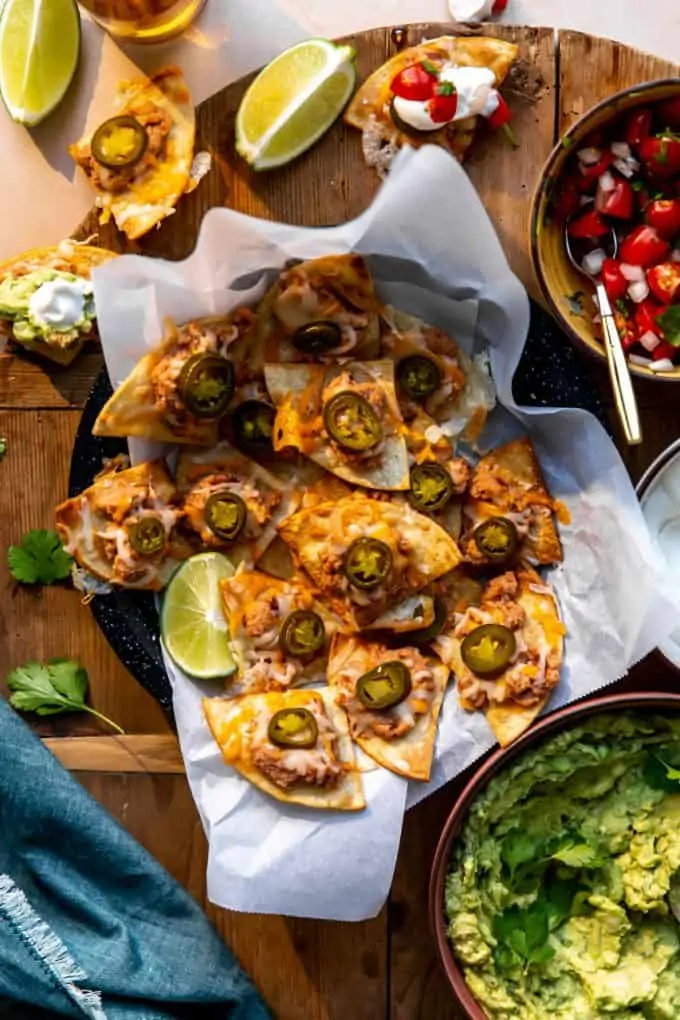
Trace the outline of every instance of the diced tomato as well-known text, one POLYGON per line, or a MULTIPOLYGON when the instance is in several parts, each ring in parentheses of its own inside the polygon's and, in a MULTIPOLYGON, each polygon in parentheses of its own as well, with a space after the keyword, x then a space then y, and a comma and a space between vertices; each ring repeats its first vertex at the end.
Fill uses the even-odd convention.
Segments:
POLYGON ((680 349, 663 340, 662 340, 652 353, 652 358, 654 361, 667 359, 673 362, 680 349))
POLYGON ((498 105, 496 109, 488 118, 488 123, 493 130, 499 128, 509 123, 512 118, 512 113, 506 101, 502 95, 498 94, 498 105))
POLYGON ((624 139, 632 148, 636 148, 650 135, 652 120, 652 111, 648 107, 640 110, 633 110, 628 116, 625 122, 624 133, 624 139))
POLYGON ((583 192, 588 192, 596 183, 599 178, 613 163, 615 158, 611 152, 605 152, 597 163, 589 166, 581 165, 581 173, 577 179, 579 189, 583 192))
POLYGON ((680 265, 673 263, 664 263, 655 265, 647 271, 647 280, 651 291, 659 301, 665 304, 673 304, 680 295, 680 265))
POLYGON ((425 69, 421 63, 415 63, 404 68, 392 81, 390 87, 394 95, 404 99, 424 101, 429 99, 434 95, 437 82, 437 77, 425 69))
POLYGON ((656 320, 656 316, 664 311, 664 307, 651 299, 647 298, 636 306, 634 316, 635 323, 640 336, 647 332, 653 332, 658 336, 662 336, 662 331, 656 320))
POLYGON ((432 120, 437 123, 447 123, 453 120, 458 106, 458 96, 455 91, 449 94, 436 94, 428 101, 428 111, 432 120))
POLYGON ((610 301, 615 301, 624 298, 627 292, 628 282, 620 271, 620 263, 614 259, 605 259, 602 270, 602 279, 610 301))
POLYGON ((664 126, 673 130, 680 130, 680 96, 676 96, 656 104, 656 111, 658 119, 664 126))
POLYGON ((579 210, 580 206, 580 193, 573 177, 567 177, 560 185, 560 189, 558 194, 554 193, 551 202, 551 210, 552 214, 561 224, 579 210))
POLYGON ((508 4, 508 0, 495 0, 491 12, 493 16, 498 16, 504 12, 508 4))
POLYGON ((676 176, 680 171, 680 140, 670 135, 664 135, 646 138, 639 147, 640 160, 644 163, 651 176, 661 179, 668 179, 676 176))
POLYGON ((646 225, 638 225, 624 239, 621 245, 619 256, 622 262, 647 268, 664 259, 670 247, 667 241, 663 240, 654 228, 646 225))
POLYGON ((592 209, 570 222, 568 228, 568 232, 570 236, 577 238, 595 238, 603 236, 610 232, 610 228, 603 220, 599 213, 592 209))
POLYGON ((618 219, 628 219, 633 215, 634 203, 634 192, 629 182, 621 178, 614 178, 614 188, 605 192, 599 185, 596 200, 596 208, 599 212, 618 219))
POLYGON ((666 240, 672 240, 680 231, 680 198, 672 199, 658 199, 651 202, 647 205, 644 216, 647 224, 655 229, 660 236, 666 240))

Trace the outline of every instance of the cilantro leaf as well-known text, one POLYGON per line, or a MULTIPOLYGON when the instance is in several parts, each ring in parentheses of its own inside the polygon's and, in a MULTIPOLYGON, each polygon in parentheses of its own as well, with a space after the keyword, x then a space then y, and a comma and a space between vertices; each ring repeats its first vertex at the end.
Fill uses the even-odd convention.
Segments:
POLYGON ((551 858, 574 869, 583 868, 589 869, 602 867, 608 858, 602 856, 591 844, 583 840, 577 839, 563 845, 551 854, 551 858))
POLYGON ((665 338, 667 342, 676 347, 680 347, 680 305, 672 305, 663 312, 655 317, 656 321, 661 327, 665 338))
POLYGON ((493 932, 498 944, 496 959, 498 965, 504 970, 521 963, 527 964, 547 962, 554 954, 554 949, 550 946, 548 941, 551 928, 549 905, 544 899, 540 898, 526 908, 514 906, 495 916, 493 922, 493 932))
POLYGON ((511 880, 515 878, 519 867, 532 861, 541 859, 543 854, 543 840, 528 833, 518 830, 512 830, 503 840, 501 847, 501 859, 507 866, 510 872, 511 880))
POLYGON ((7 677, 6 682, 11 694, 10 703, 17 711, 34 712, 41 716, 73 711, 86 711, 98 717, 120 733, 124 732, 117 724, 85 703, 88 685, 87 671, 76 661, 60 658, 51 660, 46 664, 30 662, 13 670, 7 677))
POLYGON ((643 766, 643 776, 648 785, 654 789, 672 792, 680 792, 680 769, 671 765, 658 755, 649 752, 643 766))
POLYGON ((43 529, 33 529, 23 536, 21 544, 10 546, 7 557, 10 570, 14 578, 21 583, 30 584, 38 583, 46 585, 68 578, 74 560, 64 549, 60 539, 56 532, 43 529))
POLYGON ((5 437, 0 437, 0 459, 2 459, 6 453, 7 449, 7 441, 5 437))

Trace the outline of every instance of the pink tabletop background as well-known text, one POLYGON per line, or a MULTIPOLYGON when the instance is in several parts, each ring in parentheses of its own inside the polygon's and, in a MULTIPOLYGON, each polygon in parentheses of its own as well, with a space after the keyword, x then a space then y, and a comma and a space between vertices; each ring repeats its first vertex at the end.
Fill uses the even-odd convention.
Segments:
MULTIPOLYGON (((195 101, 199 102, 233 80, 267 62, 282 49, 310 35, 332 37, 363 29, 402 22, 450 20, 446 0, 343 0, 342 4, 321 0, 208 0, 204 11, 184 37, 164 45, 121 47, 83 15, 83 42, 80 66, 75 81, 61 106, 43 123, 32 131, 11 122, 0 103, 0 223, 0 259, 29 246, 53 243, 68 235, 92 205, 92 192, 75 168, 66 147, 79 137, 86 123, 106 115, 113 87, 118 80, 135 74, 135 66, 149 72, 167 63, 179 63, 184 70, 195 101)), ((503 22, 571 28, 618 39, 672 61, 680 59, 680 2, 674 0, 553 0, 510 0, 503 22)))

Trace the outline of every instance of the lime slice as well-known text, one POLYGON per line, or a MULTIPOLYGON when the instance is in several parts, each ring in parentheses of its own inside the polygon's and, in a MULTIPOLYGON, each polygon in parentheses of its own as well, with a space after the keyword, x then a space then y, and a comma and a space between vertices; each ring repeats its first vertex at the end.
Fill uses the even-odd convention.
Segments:
POLYGON ((164 646, 175 664, 188 675, 198 679, 217 679, 229 676, 236 668, 229 647, 229 633, 223 613, 219 581, 233 576, 234 569, 228 558, 216 552, 197 554, 185 561, 174 574, 165 592, 161 613, 161 630, 164 646))
POLYGON ((12 120, 31 126, 38 124, 55 108, 64 96, 77 67, 80 47, 80 19, 75 0, 5 0, 4 4, 0 1, 0 93, 12 120))
POLYGON ((287 163, 310 147, 337 119, 351 95, 356 82, 355 51, 350 46, 338 46, 324 39, 309 39, 283 52, 260 73, 249 87, 239 107, 236 123, 236 144, 241 155, 257 170, 268 169, 287 163))

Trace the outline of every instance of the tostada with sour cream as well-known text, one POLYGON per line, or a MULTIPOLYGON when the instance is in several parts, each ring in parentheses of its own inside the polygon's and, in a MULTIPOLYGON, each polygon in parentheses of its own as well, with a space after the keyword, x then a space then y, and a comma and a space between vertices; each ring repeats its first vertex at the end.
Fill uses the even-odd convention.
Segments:
POLYGON ((492 128, 509 128, 511 116, 509 108, 499 90, 518 54, 518 46, 499 39, 444 36, 409 48, 395 55, 367 79, 354 97, 344 116, 346 122, 362 131, 363 158, 382 175, 387 172, 398 150, 405 144, 417 146, 429 143, 441 145, 461 161, 465 158, 473 142, 479 117, 485 118, 492 128))
POLYGON ((10 339, 30 351, 65 366, 71 363, 87 340, 96 335, 96 321, 91 274, 93 269, 115 257, 115 253, 66 239, 57 246, 31 249, 0 264, 0 338, 10 339))

